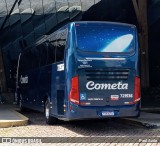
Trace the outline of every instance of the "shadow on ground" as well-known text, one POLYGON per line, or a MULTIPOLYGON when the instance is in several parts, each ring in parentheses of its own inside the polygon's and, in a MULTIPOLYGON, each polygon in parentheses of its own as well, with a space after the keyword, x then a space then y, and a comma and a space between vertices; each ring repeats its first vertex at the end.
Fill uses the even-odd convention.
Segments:
MULTIPOLYGON (((133 135, 135 135, 136 131, 145 130, 144 128, 135 126, 128 124, 119 122, 119 119, 105 119, 101 120, 92 120, 74 121, 67 122, 61 121, 56 125, 55 124, 49 126, 61 126, 66 129, 84 136, 104 136, 110 135, 113 133, 114 136, 118 136, 119 134, 117 133, 122 133, 122 135, 127 135, 128 132, 132 130, 131 129, 133 130, 133 135)), ((29 111, 21 113, 30 119, 29 123, 29 127, 30 126, 34 125, 47 126, 46 122, 45 121, 44 115, 41 113, 33 111, 29 111)))

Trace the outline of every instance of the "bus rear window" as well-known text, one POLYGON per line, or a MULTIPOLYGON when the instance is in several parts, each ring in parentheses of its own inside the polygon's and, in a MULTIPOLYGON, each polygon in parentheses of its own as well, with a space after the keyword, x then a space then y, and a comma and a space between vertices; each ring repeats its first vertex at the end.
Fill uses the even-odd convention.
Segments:
POLYGON ((134 51, 135 29, 136 28, 126 27, 119 27, 107 25, 98 26, 86 25, 76 25, 77 46, 77 48, 83 51, 92 52, 108 52, 127 53, 132 52, 134 51))

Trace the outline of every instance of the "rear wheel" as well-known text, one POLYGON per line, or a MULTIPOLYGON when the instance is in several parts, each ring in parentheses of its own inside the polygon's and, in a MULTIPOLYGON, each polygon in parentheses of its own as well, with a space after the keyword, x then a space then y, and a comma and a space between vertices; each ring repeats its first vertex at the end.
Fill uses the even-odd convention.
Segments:
POLYGON ((50 103, 48 98, 45 103, 45 112, 44 110, 45 114, 46 123, 50 125, 51 124, 57 124, 58 123, 58 119, 50 116, 50 103))

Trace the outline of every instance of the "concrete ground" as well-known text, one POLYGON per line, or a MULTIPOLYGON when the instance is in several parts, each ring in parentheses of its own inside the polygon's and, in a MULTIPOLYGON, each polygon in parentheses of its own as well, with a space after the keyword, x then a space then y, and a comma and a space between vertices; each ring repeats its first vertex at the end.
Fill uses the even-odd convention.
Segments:
POLYGON ((15 110, 15 107, 10 105, 6 105, 0 104, 0 128, 4 128, 16 126, 22 126, 27 125, 28 121, 28 118, 24 116, 15 110))
POLYGON ((145 111, 147 112, 141 112, 141 113, 140 117, 136 118, 125 118, 119 120, 121 121, 125 121, 127 123, 134 124, 148 128, 160 128, 160 113, 152 113, 149 111, 145 111))
MULTIPOLYGON (((14 138, 32 138, 36 139, 40 138, 44 142, 48 143, 52 142, 52 144, 39 143, 34 145, 40 146, 43 145, 69 145, 67 146, 74 145, 80 146, 87 145, 94 145, 99 146, 103 145, 118 146, 133 146, 131 145, 137 146, 141 145, 148 146, 160 146, 160 127, 150 127, 139 124, 134 124, 130 121, 125 121, 117 119, 95 120, 84 121, 68 122, 61 122, 56 125, 48 125, 45 123, 44 116, 42 113, 32 111, 28 111, 21 114, 29 118, 29 124, 26 126, 15 127, 5 128, 0 128, 0 146, 2 145, 1 140, 2 141, 1 137, 14 138)), ((3 144, 4 145, 17 145, 18 140, 13 142, 16 142, 11 144, 7 143, 3 144)), ((27 145, 33 145, 33 143, 29 143, 27 145)), ((149 116, 154 119, 153 115, 149 116)), ((20 144, 23 145, 25 144, 20 144)))

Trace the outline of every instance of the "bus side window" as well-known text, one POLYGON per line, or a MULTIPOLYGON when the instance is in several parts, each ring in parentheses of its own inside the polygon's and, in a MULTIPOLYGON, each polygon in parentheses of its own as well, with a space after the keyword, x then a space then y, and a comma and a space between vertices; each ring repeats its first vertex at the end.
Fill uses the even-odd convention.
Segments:
POLYGON ((33 63, 33 54, 31 48, 28 48, 28 49, 24 51, 21 55, 21 57, 19 67, 19 72, 24 72, 32 69, 33 65, 32 67, 33 63))
POLYGON ((26 57, 25 64, 26 70, 31 70, 33 67, 33 54, 31 49, 33 48, 29 49, 26 53, 26 57))
POLYGON ((47 65, 47 53, 48 55, 47 49, 47 45, 44 43, 42 44, 38 46, 37 46, 40 52, 40 66, 44 66, 47 65))
POLYGON ((50 64, 55 63, 55 53, 56 47, 53 43, 49 43, 48 48, 48 53, 47 64, 50 64))
POLYGON ((64 54, 66 42, 67 30, 66 29, 61 31, 60 31, 57 36, 57 41, 56 56, 56 62, 63 61, 64 59, 64 54))
POLYGON ((19 67, 19 71, 20 73, 24 71, 25 70, 24 61, 25 63, 25 58, 23 57, 25 57, 24 53, 22 53, 20 58, 19 67))
POLYGON ((32 49, 33 57, 33 68, 38 68, 39 66, 40 57, 40 53, 38 47, 36 46, 35 48, 35 45, 32 49))
POLYGON ((53 34, 49 41, 48 46, 48 55, 47 64, 55 63, 55 53, 57 45, 57 41, 56 36, 58 35, 54 34, 54 36, 53 34))

